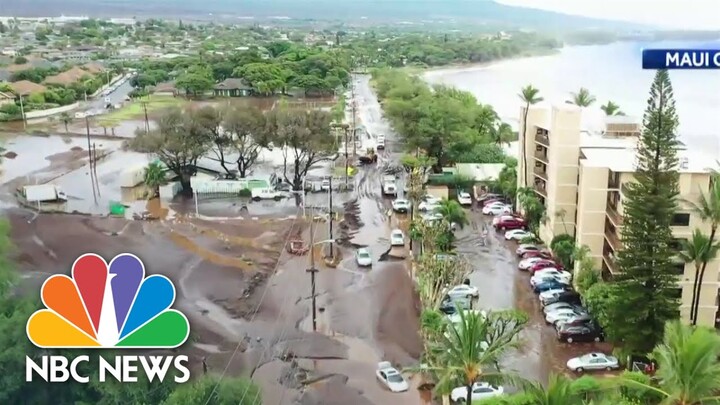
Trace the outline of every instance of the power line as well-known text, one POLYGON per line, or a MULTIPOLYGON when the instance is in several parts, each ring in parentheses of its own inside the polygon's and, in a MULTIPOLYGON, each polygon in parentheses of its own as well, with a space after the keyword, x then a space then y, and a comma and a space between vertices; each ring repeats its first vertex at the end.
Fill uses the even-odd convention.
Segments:
MULTIPOLYGON (((245 339, 239 339, 237 344, 219 378, 205 402, 205 405, 209 404, 213 396, 229 368, 240 347, 243 343, 245 339)), ((300 209, 298 209, 292 223, 289 231, 285 239, 284 244, 280 252, 280 256, 272 273, 268 280, 276 275, 280 266, 280 258, 286 249, 290 239, 292 231, 299 215, 300 209)), ((269 286, 266 286, 254 311, 249 321, 252 322, 255 318, 266 296, 269 286)), ((248 390, 250 386, 248 383, 243 399, 248 390)))

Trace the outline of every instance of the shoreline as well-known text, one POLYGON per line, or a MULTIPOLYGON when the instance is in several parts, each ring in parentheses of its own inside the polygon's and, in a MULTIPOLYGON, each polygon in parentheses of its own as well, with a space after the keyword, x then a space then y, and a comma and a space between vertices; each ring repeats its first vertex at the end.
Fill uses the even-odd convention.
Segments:
POLYGON ((422 74, 460 70, 485 68, 496 64, 520 59, 537 57, 550 56, 557 54, 565 47, 549 50, 546 52, 534 52, 483 62, 459 62, 441 66, 424 67, 416 66, 409 66, 398 68, 399 69, 404 70, 411 74, 422 74))

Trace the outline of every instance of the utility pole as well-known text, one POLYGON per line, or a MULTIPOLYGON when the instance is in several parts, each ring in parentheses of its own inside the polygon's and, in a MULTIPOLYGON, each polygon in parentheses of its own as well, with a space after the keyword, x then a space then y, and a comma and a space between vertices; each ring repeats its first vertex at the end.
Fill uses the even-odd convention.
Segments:
POLYGON ((316 293, 316 273, 319 271, 315 268, 314 253, 314 212, 311 208, 310 229, 310 247, 309 251, 310 261, 310 268, 305 271, 310 273, 311 281, 312 322, 312 327, 314 332, 318 331, 317 330, 317 322, 316 293))
POLYGON ((149 133, 150 129, 148 115, 147 107, 147 103, 146 101, 142 101, 141 103, 143 107, 145 120, 145 129, 146 133, 149 133))
POLYGON ((20 103, 21 114, 23 122, 23 128, 26 129, 27 127, 27 122, 24 109, 23 98, 22 93, 19 97, 20 103))
POLYGON ((96 144, 94 143, 92 144, 93 150, 92 157, 93 155, 92 164, 92 169, 94 177, 95 185, 97 192, 98 197, 101 197, 98 178, 97 173, 97 151, 96 144))
POLYGON ((91 143, 90 136, 90 132, 89 119, 86 115, 85 120, 86 125, 87 143, 88 148, 89 166, 89 171, 91 183, 95 203, 97 206, 97 198, 94 178, 93 169, 93 160, 91 143))
POLYGON ((334 259, 333 237, 333 221, 334 217, 333 202, 333 189, 332 176, 330 176, 329 181, 329 218, 328 222, 329 226, 329 239, 331 240, 330 245, 330 250, 329 254, 331 259, 334 259))
POLYGON ((352 114, 352 129, 353 151, 354 158, 357 154, 356 127, 356 107, 357 109, 356 96, 354 82, 354 76, 351 80, 351 103, 352 110, 351 108, 352 114))
POLYGON ((345 144, 344 142, 345 148, 345 188, 347 192, 348 186, 348 171, 349 167, 348 156, 348 128, 346 127, 344 133, 345 131, 345 144))

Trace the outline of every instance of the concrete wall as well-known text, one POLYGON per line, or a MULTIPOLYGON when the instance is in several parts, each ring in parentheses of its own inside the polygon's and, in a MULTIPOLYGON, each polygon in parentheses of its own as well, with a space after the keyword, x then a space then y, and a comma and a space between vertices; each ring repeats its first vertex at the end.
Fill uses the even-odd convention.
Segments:
POLYGON ((50 109, 31 111, 24 114, 27 120, 31 119, 42 118, 54 115, 59 114, 73 110, 79 107, 79 103, 72 104, 55 108, 50 109))

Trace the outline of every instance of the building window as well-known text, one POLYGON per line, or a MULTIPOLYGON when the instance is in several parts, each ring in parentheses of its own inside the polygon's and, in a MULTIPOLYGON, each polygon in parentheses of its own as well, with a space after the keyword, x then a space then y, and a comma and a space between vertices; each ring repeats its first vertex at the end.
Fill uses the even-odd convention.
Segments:
POLYGON ((686 213, 677 213, 672 216, 671 226, 689 226, 690 218, 690 214, 686 213))
POLYGON ((685 265, 684 263, 675 263, 674 266, 674 270, 675 268, 674 274, 679 275, 684 275, 685 265))
POLYGON ((669 246, 670 249, 677 252, 683 249, 683 246, 686 241, 687 243, 687 239, 679 238, 675 238, 670 241, 669 246))

